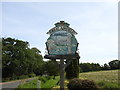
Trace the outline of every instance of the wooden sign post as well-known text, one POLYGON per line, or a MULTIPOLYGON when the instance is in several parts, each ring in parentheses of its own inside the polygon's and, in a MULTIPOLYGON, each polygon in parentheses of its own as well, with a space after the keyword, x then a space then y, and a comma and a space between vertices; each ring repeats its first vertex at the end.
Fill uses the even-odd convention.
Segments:
POLYGON ((64 59, 61 59, 60 62, 60 90, 64 90, 64 59))
MULTIPOLYGON (((74 59, 72 60, 78 59, 80 58, 77 52, 76 52, 78 47, 78 43, 74 35, 78 33, 76 31, 69 27, 69 24, 63 21, 59 21, 61 22, 56 23, 54 28, 51 29, 46 33, 50 35, 50 36, 47 40, 46 45, 48 54, 45 55, 44 58, 53 60, 60 59, 60 89, 63 90, 64 90, 64 69, 65 71, 64 59, 68 59, 66 60, 71 59, 69 60, 74 59)), ((70 60, 68 63, 71 62, 70 60)))

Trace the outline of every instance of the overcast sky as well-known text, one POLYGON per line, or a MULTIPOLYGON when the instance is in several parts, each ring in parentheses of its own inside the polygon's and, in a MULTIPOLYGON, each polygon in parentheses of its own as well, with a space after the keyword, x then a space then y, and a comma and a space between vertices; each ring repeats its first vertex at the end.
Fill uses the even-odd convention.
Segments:
POLYGON ((80 55, 81 57, 80 62, 87 62, 100 63, 101 65, 115 59, 118 59, 118 3, 108 2, 78 2, 74 3, 66 2, 61 3, 59 2, 30 2, 16 2, 18 3, 13 2, 9 3, 5 2, 6 3, 2 3, 2 8, 3 20, 2 24, 3 28, 2 35, 4 37, 11 37, 17 39, 24 40, 22 41, 27 41, 30 43, 30 47, 36 47, 41 50, 42 54, 43 55, 44 55, 45 49, 45 43, 48 37, 50 36, 45 33, 50 30, 49 29, 53 28, 55 23, 64 20, 64 21, 69 23, 71 28, 72 28, 78 33, 76 36, 77 40, 79 43, 79 49, 80 55))

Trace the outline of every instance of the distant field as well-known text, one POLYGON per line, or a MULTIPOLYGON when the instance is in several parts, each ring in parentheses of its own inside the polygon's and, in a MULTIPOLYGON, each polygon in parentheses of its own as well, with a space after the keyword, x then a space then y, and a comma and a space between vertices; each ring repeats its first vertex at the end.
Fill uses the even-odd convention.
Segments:
POLYGON ((94 82, 102 81, 109 82, 118 83, 118 70, 106 70, 108 71, 103 71, 91 72, 81 73, 79 74, 79 78, 87 79, 92 80, 96 81, 94 82))

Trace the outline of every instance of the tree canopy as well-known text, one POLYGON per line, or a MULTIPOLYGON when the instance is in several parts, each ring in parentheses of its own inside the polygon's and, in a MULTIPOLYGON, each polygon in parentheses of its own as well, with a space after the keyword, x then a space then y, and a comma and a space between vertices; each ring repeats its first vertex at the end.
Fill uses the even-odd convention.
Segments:
POLYGON ((110 69, 119 69, 120 67, 120 60, 113 60, 108 63, 110 67, 110 69))
POLYGON ((2 72, 3 72, 2 74, 3 78, 15 76, 27 75, 33 73, 38 74, 35 71, 42 66, 43 62, 44 63, 40 50, 39 50, 36 48, 31 48, 30 50, 29 43, 26 41, 24 41, 11 38, 2 38, 2 72))

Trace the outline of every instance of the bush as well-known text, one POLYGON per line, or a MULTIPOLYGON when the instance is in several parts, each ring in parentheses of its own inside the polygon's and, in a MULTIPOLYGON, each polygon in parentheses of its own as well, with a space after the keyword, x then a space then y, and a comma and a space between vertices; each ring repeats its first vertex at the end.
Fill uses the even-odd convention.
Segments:
POLYGON ((70 81, 67 86, 69 90, 73 90, 77 89, 78 90, 78 88, 81 89, 86 89, 93 90, 97 90, 98 87, 97 86, 95 82, 90 80, 84 79, 86 80, 75 78, 71 80, 70 81))
MULTIPOLYGON (((26 83, 21 84, 14 90, 37 90, 37 81, 39 80, 35 79, 31 81, 26 83)), ((38 88, 38 90, 39 90, 39 89, 38 88)))
POLYGON ((39 76, 39 78, 38 79, 42 81, 44 84, 47 80, 47 78, 43 77, 44 76, 39 76))
MULTIPOLYGON (((78 78, 79 76, 79 70, 80 72, 79 67, 79 59, 73 59, 70 64, 70 65, 67 66, 65 70, 66 72, 66 78, 69 80, 74 78, 78 78)), ((69 61, 68 59, 67 61, 69 61)))
POLYGON ((51 76, 45 76, 46 79, 49 80, 53 77, 51 76))
POLYGON ((7 78, 2 78, 2 82, 6 82, 11 80, 11 78, 9 77, 7 78))
POLYGON ((18 77, 20 78, 18 79, 24 79, 28 78, 28 75, 23 75, 18 77))
POLYGON ((18 78, 18 77, 14 75, 9 79, 12 80, 17 80, 18 78))
POLYGON ((49 80, 52 79, 53 76, 39 76, 39 78, 38 79, 42 81, 44 83, 49 80))
POLYGON ((37 76, 33 73, 32 73, 28 75, 29 77, 33 77, 37 76))

